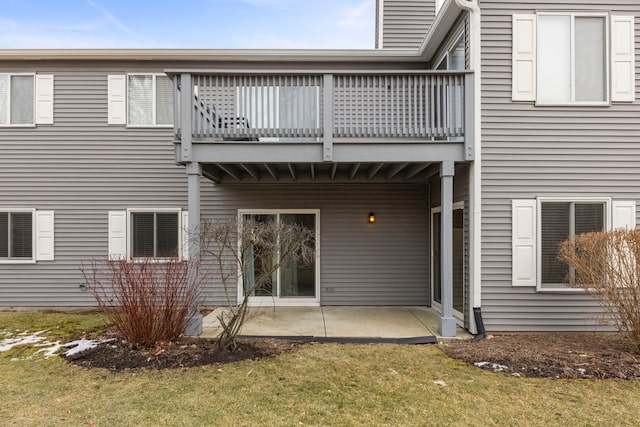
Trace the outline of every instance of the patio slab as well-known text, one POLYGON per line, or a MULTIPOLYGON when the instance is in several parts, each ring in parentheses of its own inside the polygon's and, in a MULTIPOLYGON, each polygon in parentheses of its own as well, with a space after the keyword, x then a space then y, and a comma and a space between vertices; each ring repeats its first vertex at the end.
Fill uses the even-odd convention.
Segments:
MULTIPOLYGON (((428 307, 347 306, 298 307, 251 307, 249 317, 241 331, 241 335, 272 336, 303 336, 359 338, 401 338, 431 336, 437 336, 438 314, 428 307)), ((217 318, 223 308, 218 308, 203 319, 203 337, 215 337, 222 331, 217 318)), ((466 332, 458 327, 458 336, 469 336, 466 332)))

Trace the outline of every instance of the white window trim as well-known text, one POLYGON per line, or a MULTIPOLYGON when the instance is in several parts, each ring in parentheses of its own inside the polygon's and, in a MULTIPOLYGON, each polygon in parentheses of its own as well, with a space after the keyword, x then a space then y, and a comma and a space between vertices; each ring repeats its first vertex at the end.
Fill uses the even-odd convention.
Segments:
POLYGON ((6 124, 0 124, 0 127, 35 128, 36 126, 36 73, 0 73, 0 74, 8 76, 7 99, 7 109, 6 124), (11 112, 11 76, 33 76, 33 91, 34 95, 32 100, 33 104, 33 118, 33 123, 27 124, 10 124, 11 112))
MULTIPOLYGON (((269 214, 273 215, 288 214, 315 214, 315 283, 315 298, 300 298, 288 297, 284 298, 276 297, 249 297, 249 306, 259 307, 262 306, 320 306, 320 292, 321 288, 320 279, 320 255, 321 251, 320 244, 320 209, 239 209, 237 214, 238 222, 238 227, 242 226, 243 215, 248 214, 269 214)), ((238 264, 237 281, 237 302, 242 301, 243 296, 244 284, 242 278, 241 266, 238 264)), ((241 243, 238 239, 238 251, 241 247, 241 243)), ((280 271, 278 271, 278 283, 280 283, 280 271)))
POLYGON ((31 259, 4 259, 0 258, 0 264, 36 264, 36 260, 35 256, 36 250, 36 209, 32 208, 1 208, 0 212, 5 213, 32 213, 32 250, 31 259))
MULTIPOLYGON (((126 128, 173 128, 175 123, 174 124, 157 124, 157 110, 156 102, 157 92, 156 83, 157 77, 169 77, 164 73, 126 73, 125 90, 125 95, 126 99, 125 106, 126 128), (129 76, 152 76, 152 124, 129 124, 129 76)), ((175 117, 172 119, 175 121, 175 117)))
POLYGON ((132 221, 132 214, 137 213, 178 213, 178 227, 176 231, 178 234, 178 257, 174 258, 170 257, 149 258, 156 262, 168 262, 177 260, 184 261, 182 248, 184 244, 182 231, 183 227, 182 221, 183 217, 182 212, 183 212, 182 208, 126 208, 126 229, 127 260, 134 262, 144 262, 146 258, 133 257, 133 244, 132 221))
MULTIPOLYGON (((430 299, 431 304, 437 311, 441 311, 441 304, 437 302, 433 299, 434 293, 434 284, 435 280, 434 273, 434 238, 433 240, 435 225, 434 214, 442 212, 442 206, 438 206, 431 209, 430 224, 431 222, 430 239, 430 299)), ((452 311, 458 325, 464 327, 464 314, 454 309, 452 311)), ((463 210, 463 215, 465 210, 464 201, 462 201, 453 203, 452 210, 463 210)), ((466 277, 467 267, 463 262, 463 289, 467 284, 464 279, 466 277)), ((467 253, 463 244, 463 259, 467 259, 467 253)), ((465 228, 463 222, 463 233, 467 231, 465 228)))
MULTIPOLYGON (((606 12, 537 12, 536 16, 570 16, 570 51, 571 101, 569 102, 540 102, 538 94, 539 86, 537 83, 538 74, 536 69, 536 84, 535 105, 540 107, 551 106, 555 106, 559 107, 566 106, 611 106, 611 82, 610 71, 611 67, 610 50, 610 14, 606 12), (605 68, 605 81, 604 85, 605 91, 605 101, 589 102, 575 101, 575 17, 599 17, 604 18, 605 28, 605 50, 604 54, 605 68)), ((536 38, 539 37, 539 20, 536 18, 536 38)), ((536 67, 538 67, 539 62, 537 56, 539 52, 536 50, 536 67)), ((536 45, 539 45, 537 38, 536 45)))
POLYGON ((543 293, 585 293, 586 289, 579 287, 569 287, 565 284, 548 284, 542 285, 542 264, 541 223, 542 225, 541 213, 542 203, 549 202, 558 202, 597 203, 605 203, 604 213, 605 211, 604 228, 605 232, 611 230, 612 224, 612 197, 538 197, 536 200, 537 217, 536 222, 536 264, 537 273, 536 292, 543 293))

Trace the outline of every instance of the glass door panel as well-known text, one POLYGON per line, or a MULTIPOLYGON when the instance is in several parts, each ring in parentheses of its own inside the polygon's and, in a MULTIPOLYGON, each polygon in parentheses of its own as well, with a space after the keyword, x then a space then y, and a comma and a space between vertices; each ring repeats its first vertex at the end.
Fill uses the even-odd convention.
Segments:
MULTIPOLYGON (((316 277, 315 259, 312 263, 304 266, 299 266, 292 262, 283 262, 280 269, 280 297, 315 297, 316 283, 316 277)), ((301 225, 313 231, 315 236, 315 214, 280 214, 280 220, 284 223, 301 225)))
MULTIPOLYGON (((251 244, 244 255, 247 260, 245 264, 244 285, 244 291, 249 293, 253 296, 266 297, 275 297, 277 288, 277 271, 268 277, 262 277, 261 272, 265 271, 264 263, 269 262, 276 263, 277 259, 266 259, 262 254, 262 249, 259 245, 251 244)), ((252 222, 264 223, 278 220, 277 216, 269 214, 245 214, 243 217, 243 225, 252 222)), ((270 267, 265 270, 270 270, 270 267)))
MULTIPOLYGON (((253 244, 248 247, 244 256, 246 257, 244 277, 244 293, 250 293, 250 297, 264 297, 289 299, 298 298, 316 298, 316 264, 315 257, 311 264, 303 266, 298 265, 294 262, 280 261, 280 254, 276 254, 273 259, 269 259, 263 254, 259 245, 253 244), (265 263, 280 264, 278 269, 268 277, 261 276, 262 272, 272 268, 264 268, 265 263)), ((251 221, 261 223, 273 221, 304 226, 313 232, 314 236, 316 232, 316 213, 284 213, 264 214, 259 213, 255 214, 242 214, 243 227, 251 221)))

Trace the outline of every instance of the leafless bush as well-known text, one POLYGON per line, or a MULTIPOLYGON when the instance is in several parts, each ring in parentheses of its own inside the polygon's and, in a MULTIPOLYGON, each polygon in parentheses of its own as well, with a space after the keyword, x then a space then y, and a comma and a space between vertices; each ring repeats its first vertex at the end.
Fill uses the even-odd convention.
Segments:
POLYGON ((575 285, 586 289, 594 298, 609 316, 609 322, 617 327, 622 334, 633 344, 636 350, 640 352, 640 229, 620 229, 610 232, 600 232, 586 233, 566 241, 561 245, 559 257, 575 269, 575 285))
POLYGON ((271 280, 273 275, 281 266, 290 265, 306 266, 312 262, 315 255, 313 231, 299 224, 290 224, 273 221, 259 221, 251 220, 240 223, 234 219, 203 221, 200 226, 201 253, 214 259, 213 277, 218 277, 223 287, 226 300, 226 312, 220 315, 218 319, 223 330, 219 341, 221 349, 233 349, 236 345, 236 338, 247 317, 248 299, 256 290, 267 289, 272 285, 271 280), (246 288, 238 298, 237 281, 239 277, 246 288))
POLYGON ((127 260, 107 260, 92 261, 89 265, 81 265, 82 273, 100 308, 113 323, 116 330, 131 344, 141 347, 149 347, 159 342, 175 340, 185 332, 187 317, 197 306, 200 296, 200 286, 190 287, 188 281, 189 268, 197 269, 197 261, 166 260, 161 262, 151 259, 146 259, 134 262, 127 260))

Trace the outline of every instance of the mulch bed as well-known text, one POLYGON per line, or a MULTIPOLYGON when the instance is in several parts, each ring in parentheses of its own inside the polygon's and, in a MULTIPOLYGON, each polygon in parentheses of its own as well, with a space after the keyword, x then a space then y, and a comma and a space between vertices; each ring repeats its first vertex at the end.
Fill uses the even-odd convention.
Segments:
POLYGON ((174 342, 162 343, 154 348, 148 349, 137 349, 119 338, 114 341, 66 358, 68 362, 81 366, 91 368, 104 368, 114 372, 122 371, 128 369, 156 369, 183 368, 207 365, 219 365, 244 360, 255 360, 272 357, 294 350, 300 344, 295 342, 275 339, 239 339, 237 348, 232 351, 221 351, 218 347, 217 340, 204 338, 190 338, 186 337, 174 342))
POLYGON ((483 368, 515 376, 559 378, 600 378, 635 379, 640 378, 640 354, 633 351, 632 347, 617 333, 521 333, 519 334, 501 334, 477 342, 457 341, 441 344, 441 348, 449 356, 483 368))

